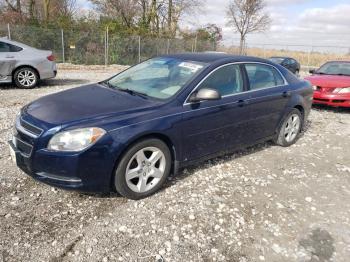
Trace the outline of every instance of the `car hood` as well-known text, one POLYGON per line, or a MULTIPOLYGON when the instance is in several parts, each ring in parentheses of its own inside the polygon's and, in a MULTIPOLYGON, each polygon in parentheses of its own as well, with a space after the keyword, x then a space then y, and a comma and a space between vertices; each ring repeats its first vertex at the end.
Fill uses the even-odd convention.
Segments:
POLYGON ((96 118, 112 116, 117 114, 120 115, 137 111, 145 111, 147 108, 154 107, 157 102, 136 96, 110 89, 99 84, 94 84, 71 89, 61 92, 43 97, 31 103, 24 108, 25 113, 28 114, 37 119, 45 122, 51 125, 61 125, 73 122, 96 118))
POLYGON ((328 88, 335 88, 350 87, 350 76, 344 76, 326 75, 314 75, 304 78, 312 83, 312 85, 328 88))

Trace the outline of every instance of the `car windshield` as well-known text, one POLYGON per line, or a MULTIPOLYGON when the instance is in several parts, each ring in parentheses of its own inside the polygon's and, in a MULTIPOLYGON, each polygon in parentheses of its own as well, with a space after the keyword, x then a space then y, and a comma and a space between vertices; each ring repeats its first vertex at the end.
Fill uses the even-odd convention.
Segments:
POLYGON ((285 58, 273 57, 271 58, 269 58, 269 60, 275 63, 280 64, 285 60, 285 58))
POLYGON ((166 99, 172 97, 200 72, 205 66, 205 64, 197 62, 188 61, 172 58, 154 58, 139 64, 121 73, 108 81, 109 86, 118 90, 128 92, 132 94, 139 94, 145 96, 161 99, 166 99))
POLYGON ((345 75, 350 76, 350 62, 329 62, 320 67, 316 72, 318 74, 337 75, 345 75))

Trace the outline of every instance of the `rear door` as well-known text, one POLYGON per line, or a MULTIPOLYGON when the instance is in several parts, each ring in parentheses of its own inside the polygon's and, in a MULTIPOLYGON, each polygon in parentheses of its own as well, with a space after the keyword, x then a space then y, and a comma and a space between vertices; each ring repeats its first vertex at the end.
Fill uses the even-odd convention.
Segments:
POLYGON ((248 119, 246 117, 248 113, 243 101, 247 98, 248 94, 244 92, 244 84, 241 67, 236 64, 230 64, 221 67, 213 71, 193 92, 195 92, 201 88, 209 88, 216 89, 222 95, 222 99, 213 101, 202 101, 198 103, 189 103, 187 100, 184 105, 184 109, 182 125, 183 142, 183 161, 187 161, 196 159, 224 151, 229 147, 233 147, 240 144, 242 133, 244 133, 244 125, 248 119))
POLYGON ((249 83, 249 107, 250 111, 249 118, 249 130, 247 134, 251 142, 272 136, 275 132, 288 101, 291 93, 290 92, 289 87, 285 79, 277 69, 271 65, 259 63, 247 63, 244 65, 249 83))

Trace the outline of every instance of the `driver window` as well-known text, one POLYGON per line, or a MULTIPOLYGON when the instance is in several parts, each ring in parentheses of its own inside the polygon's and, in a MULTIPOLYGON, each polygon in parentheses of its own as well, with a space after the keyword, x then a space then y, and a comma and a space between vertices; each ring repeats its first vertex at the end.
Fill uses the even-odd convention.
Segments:
POLYGON ((215 71, 200 85, 199 89, 204 88, 209 88, 217 90, 221 96, 225 96, 230 95, 237 93, 242 92, 243 88, 243 83, 240 69, 239 65, 227 65, 215 71))

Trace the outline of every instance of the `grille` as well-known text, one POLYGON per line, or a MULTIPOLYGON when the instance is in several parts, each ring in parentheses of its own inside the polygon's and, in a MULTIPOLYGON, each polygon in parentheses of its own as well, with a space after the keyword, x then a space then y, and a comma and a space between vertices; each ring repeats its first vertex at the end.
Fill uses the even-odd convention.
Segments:
POLYGON ((42 134, 43 130, 22 119, 21 117, 17 117, 16 120, 15 126, 16 126, 17 131, 32 138, 36 138, 40 136, 42 134))
POLYGON ((13 143, 18 150, 24 155, 26 156, 30 156, 32 152, 33 146, 27 143, 16 137, 13 137, 13 143))
POLYGON ((20 120, 20 124, 23 128, 32 133, 38 136, 40 136, 42 132, 42 129, 39 128, 25 121, 21 118, 20 120))

